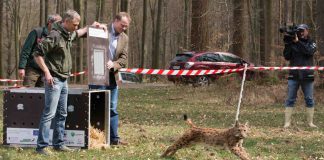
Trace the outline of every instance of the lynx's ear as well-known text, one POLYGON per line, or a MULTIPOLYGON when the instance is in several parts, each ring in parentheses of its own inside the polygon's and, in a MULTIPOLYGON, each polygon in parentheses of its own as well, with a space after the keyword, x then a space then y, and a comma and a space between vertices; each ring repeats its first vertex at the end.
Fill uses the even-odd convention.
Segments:
POLYGON ((249 126, 248 120, 244 125, 247 126, 249 126))

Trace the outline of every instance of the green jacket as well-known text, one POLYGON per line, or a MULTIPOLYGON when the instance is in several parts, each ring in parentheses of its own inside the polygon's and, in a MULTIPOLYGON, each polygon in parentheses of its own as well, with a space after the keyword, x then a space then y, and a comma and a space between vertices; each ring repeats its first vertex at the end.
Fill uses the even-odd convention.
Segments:
POLYGON ((71 52, 72 42, 74 40, 77 38, 77 32, 73 32, 71 33, 67 31, 62 27, 61 22, 57 22, 52 25, 52 30, 48 36, 41 42, 38 45, 34 52, 34 56, 43 56, 45 61, 45 63, 51 73, 53 77, 57 77, 63 79, 65 79, 69 77, 72 66, 71 52))
POLYGON ((38 42, 42 38, 46 37, 48 35, 48 31, 47 27, 40 27, 36 28, 31 31, 26 39, 20 54, 19 63, 18 69, 25 69, 27 65, 28 66, 31 67, 35 69, 40 69, 36 62, 34 60, 33 51, 36 47, 38 42))

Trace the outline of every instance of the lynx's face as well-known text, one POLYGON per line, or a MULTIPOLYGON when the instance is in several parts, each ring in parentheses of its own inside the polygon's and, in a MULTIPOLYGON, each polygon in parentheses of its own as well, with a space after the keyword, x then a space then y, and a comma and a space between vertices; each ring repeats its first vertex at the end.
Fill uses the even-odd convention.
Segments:
POLYGON ((235 128, 234 130, 235 134, 234 135, 239 138, 242 139, 246 138, 248 133, 249 128, 247 123, 245 124, 240 124, 237 122, 234 128, 235 128))

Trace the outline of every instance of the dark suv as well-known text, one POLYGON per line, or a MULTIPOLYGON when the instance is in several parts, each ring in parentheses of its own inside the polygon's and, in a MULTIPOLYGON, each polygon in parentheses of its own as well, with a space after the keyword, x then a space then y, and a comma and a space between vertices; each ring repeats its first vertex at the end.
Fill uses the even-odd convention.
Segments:
MULTIPOLYGON (((252 64, 247 62, 241 58, 233 54, 225 52, 203 52, 199 53, 191 52, 182 52, 184 53, 176 54, 175 58, 171 61, 169 69, 174 70, 206 70, 227 69, 242 68, 246 62, 250 66, 255 66, 252 64)), ((211 82, 210 81, 218 78, 223 74, 212 74, 214 75, 192 76, 179 76, 169 75, 168 78, 169 81, 178 82, 191 83, 196 86, 207 85, 211 82)), ((243 71, 238 74, 242 75, 243 71)), ((252 74, 250 70, 248 74, 252 74)))

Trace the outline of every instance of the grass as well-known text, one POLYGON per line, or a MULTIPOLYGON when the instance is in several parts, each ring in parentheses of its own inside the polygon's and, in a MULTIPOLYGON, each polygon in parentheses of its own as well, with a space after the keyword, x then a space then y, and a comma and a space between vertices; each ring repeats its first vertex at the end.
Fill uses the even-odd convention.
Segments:
MULTIPOLYGON (((226 128, 231 126, 234 122, 239 94, 240 82, 235 81, 220 81, 206 88, 193 88, 189 86, 174 86, 142 87, 130 88, 122 87, 120 90, 119 112, 120 116, 120 136, 128 141, 131 145, 112 148, 105 150, 82 150, 78 152, 70 153, 56 153, 49 159, 90 159, 137 160, 149 160, 158 159, 162 152, 178 137, 188 128, 182 120, 182 116, 185 112, 198 125, 208 127, 226 128)), ((251 131, 248 137, 243 144, 253 159, 275 160, 324 159, 324 147, 323 143, 324 139, 324 103, 321 98, 321 94, 324 90, 323 88, 316 87, 315 95, 317 104, 315 115, 315 124, 319 126, 319 129, 312 129, 308 128, 305 122, 305 109, 301 98, 297 101, 296 112, 293 117, 293 126, 287 130, 282 129, 284 118, 284 108, 282 104, 284 101, 286 90, 286 83, 267 85, 256 85, 252 82, 247 82, 245 88, 239 118, 242 123, 247 121, 251 127, 251 131)), ((193 160, 200 159, 238 159, 226 150, 215 147, 200 145, 196 145, 191 147, 179 150, 174 157, 168 159, 170 160, 181 159, 193 160)), ((33 148, 25 148, 0 146, 0 159, 46 159, 45 156, 36 155, 33 148)), ((2 142, 2 114, 1 116, 0 137, 2 142)), ((2 104, 0 108, 2 110, 2 104)))

